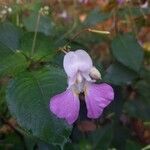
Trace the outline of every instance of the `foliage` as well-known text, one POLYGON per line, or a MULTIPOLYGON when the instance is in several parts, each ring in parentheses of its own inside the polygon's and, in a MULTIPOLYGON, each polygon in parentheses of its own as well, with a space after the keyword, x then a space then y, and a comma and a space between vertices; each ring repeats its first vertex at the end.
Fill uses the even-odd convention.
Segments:
POLYGON ((149 117, 150 96, 149 92, 150 86, 149 56, 150 51, 143 46, 147 42, 147 38, 139 36, 141 29, 150 23, 146 17, 149 17, 150 8, 140 8, 133 4, 129 3, 117 4, 115 0, 98 8, 96 2, 89 2, 80 4, 83 10, 77 8, 80 2, 72 3, 74 2, 60 4, 53 10, 54 2, 50 2, 49 7, 45 7, 41 0, 34 3, 16 4, 12 4, 12 14, 5 14, 1 17, 0 28, 0 149, 18 149, 21 147, 28 150, 36 149, 43 150, 55 149, 74 150, 78 149, 85 150, 100 150, 112 149, 125 150, 132 149, 139 150, 150 143, 150 129, 149 125, 150 115, 149 117), (102 74, 102 82, 107 82, 113 86, 115 93, 115 99, 113 103, 104 110, 104 115, 95 120, 91 120, 86 117, 85 103, 81 105, 81 109, 79 117, 76 123, 72 125, 68 125, 64 120, 56 118, 49 110, 49 101, 51 97, 65 90, 67 86, 66 82, 67 78, 63 70, 62 60, 64 55, 63 51, 68 51, 70 49, 75 50, 78 48, 87 50, 93 59, 94 63, 102 74), (58 13, 59 8, 63 11, 68 11, 67 16, 58 13), (15 124, 9 121, 10 118, 15 118, 15 124), (110 34, 100 32, 101 30, 109 31, 110 34), (68 8, 74 11, 69 12, 68 8), (145 20, 140 24, 141 19, 145 20))

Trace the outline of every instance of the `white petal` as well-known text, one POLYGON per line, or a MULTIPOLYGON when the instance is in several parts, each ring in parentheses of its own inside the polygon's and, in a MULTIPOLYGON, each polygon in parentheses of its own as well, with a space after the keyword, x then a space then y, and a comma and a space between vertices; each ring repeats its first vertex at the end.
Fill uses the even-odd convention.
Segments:
POLYGON ((92 64, 92 60, 88 53, 86 51, 82 50, 76 50, 75 53, 77 55, 78 61, 78 67, 79 71, 84 72, 89 72, 93 65, 92 64))
POLYGON ((76 52, 68 52, 64 57, 64 59, 63 63, 64 69, 68 77, 74 77, 76 74, 78 70, 78 58, 76 54, 74 53, 76 52))
POLYGON ((69 77, 68 80, 68 85, 67 89, 70 89, 72 85, 74 85, 76 81, 76 76, 72 77, 69 77))
POLYGON ((81 83, 83 80, 83 78, 79 72, 78 72, 76 77, 76 81, 77 83, 81 83))
POLYGON ((89 74, 90 73, 84 72, 83 71, 82 75, 85 79, 86 81, 91 82, 96 82, 96 80, 92 79, 91 78, 89 74))
POLYGON ((80 81, 81 83, 83 79, 81 78, 84 77, 85 79, 85 80, 93 82, 91 81, 94 81, 90 78, 89 73, 90 75, 90 71, 93 65, 92 64, 92 60, 87 52, 83 50, 77 50, 74 52, 69 52, 65 55, 63 64, 64 68, 65 71, 68 77, 68 86, 69 84, 68 88, 72 86, 75 82, 76 81, 80 81), (80 73, 81 73, 79 77, 78 74, 80 73))
POLYGON ((140 5, 141 8, 148 8, 148 2, 147 0, 144 4, 140 5))

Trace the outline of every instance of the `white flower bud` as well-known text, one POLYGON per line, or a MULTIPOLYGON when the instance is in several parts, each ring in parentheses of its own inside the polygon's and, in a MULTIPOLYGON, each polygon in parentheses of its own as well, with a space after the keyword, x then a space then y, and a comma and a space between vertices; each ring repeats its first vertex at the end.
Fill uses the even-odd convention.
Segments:
POLYGON ((101 75, 99 71, 94 67, 92 67, 90 71, 90 76, 94 79, 99 80, 97 79, 101 79, 101 75))
POLYGON ((10 13, 12 12, 12 8, 10 6, 8 9, 9 14, 10 13))
POLYGON ((44 10, 48 10, 47 11, 49 10, 49 6, 44 6, 44 10))

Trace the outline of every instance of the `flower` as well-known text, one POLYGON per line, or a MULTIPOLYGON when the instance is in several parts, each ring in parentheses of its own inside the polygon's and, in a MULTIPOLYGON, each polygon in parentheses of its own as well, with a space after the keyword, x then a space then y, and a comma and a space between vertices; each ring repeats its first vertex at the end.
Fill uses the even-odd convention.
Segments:
POLYGON ((147 8, 148 8, 149 4, 148 1, 144 1, 146 2, 140 5, 140 7, 144 9, 147 8))
POLYGON ((124 0, 118 0, 116 1, 120 4, 122 4, 126 1, 124 0))
POLYGON ((77 119, 79 114, 80 105, 79 96, 80 93, 84 93, 86 106, 87 108, 87 114, 88 118, 98 118, 102 114, 103 110, 114 98, 114 94, 113 90, 111 86, 105 83, 99 84, 95 84, 96 80, 101 78, 101 76, 98 70, 94 67, 91 59, 87 52, 83 50, 77 50, 75 51, 71 51, 67 53, 64 57, 64 61, 63 63, 64 69, 68 77, 68 86, 65 92, 59 94, 51 98, 50 103, 50 109, 58 118, 62 118, 66 120, 69 124, 73 124, 77 119))

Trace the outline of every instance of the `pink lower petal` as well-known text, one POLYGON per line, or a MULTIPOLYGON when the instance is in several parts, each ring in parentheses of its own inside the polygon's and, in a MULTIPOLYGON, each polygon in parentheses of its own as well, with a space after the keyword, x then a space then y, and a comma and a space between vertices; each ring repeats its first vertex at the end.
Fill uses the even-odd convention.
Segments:
POLYGON ((110 103, 114 98, 114 93, 112 87, 109 85, 104 83, 102 84, 89 84, 87 88, 86 95, 85 93, 85 98, 88 114, 86 115, 90 118, 97 118, 102 114, 103 110, 106 106, 110 104, 110 103))
POLYGON ((78 96, 77 96, 69 89, 67 90, 66 91, 51 98, 50 103, 50 109, 57 117, 66 119, 66 121, 70 124, 74 123, 77 120, 79 112, 79 101, 78 96))

